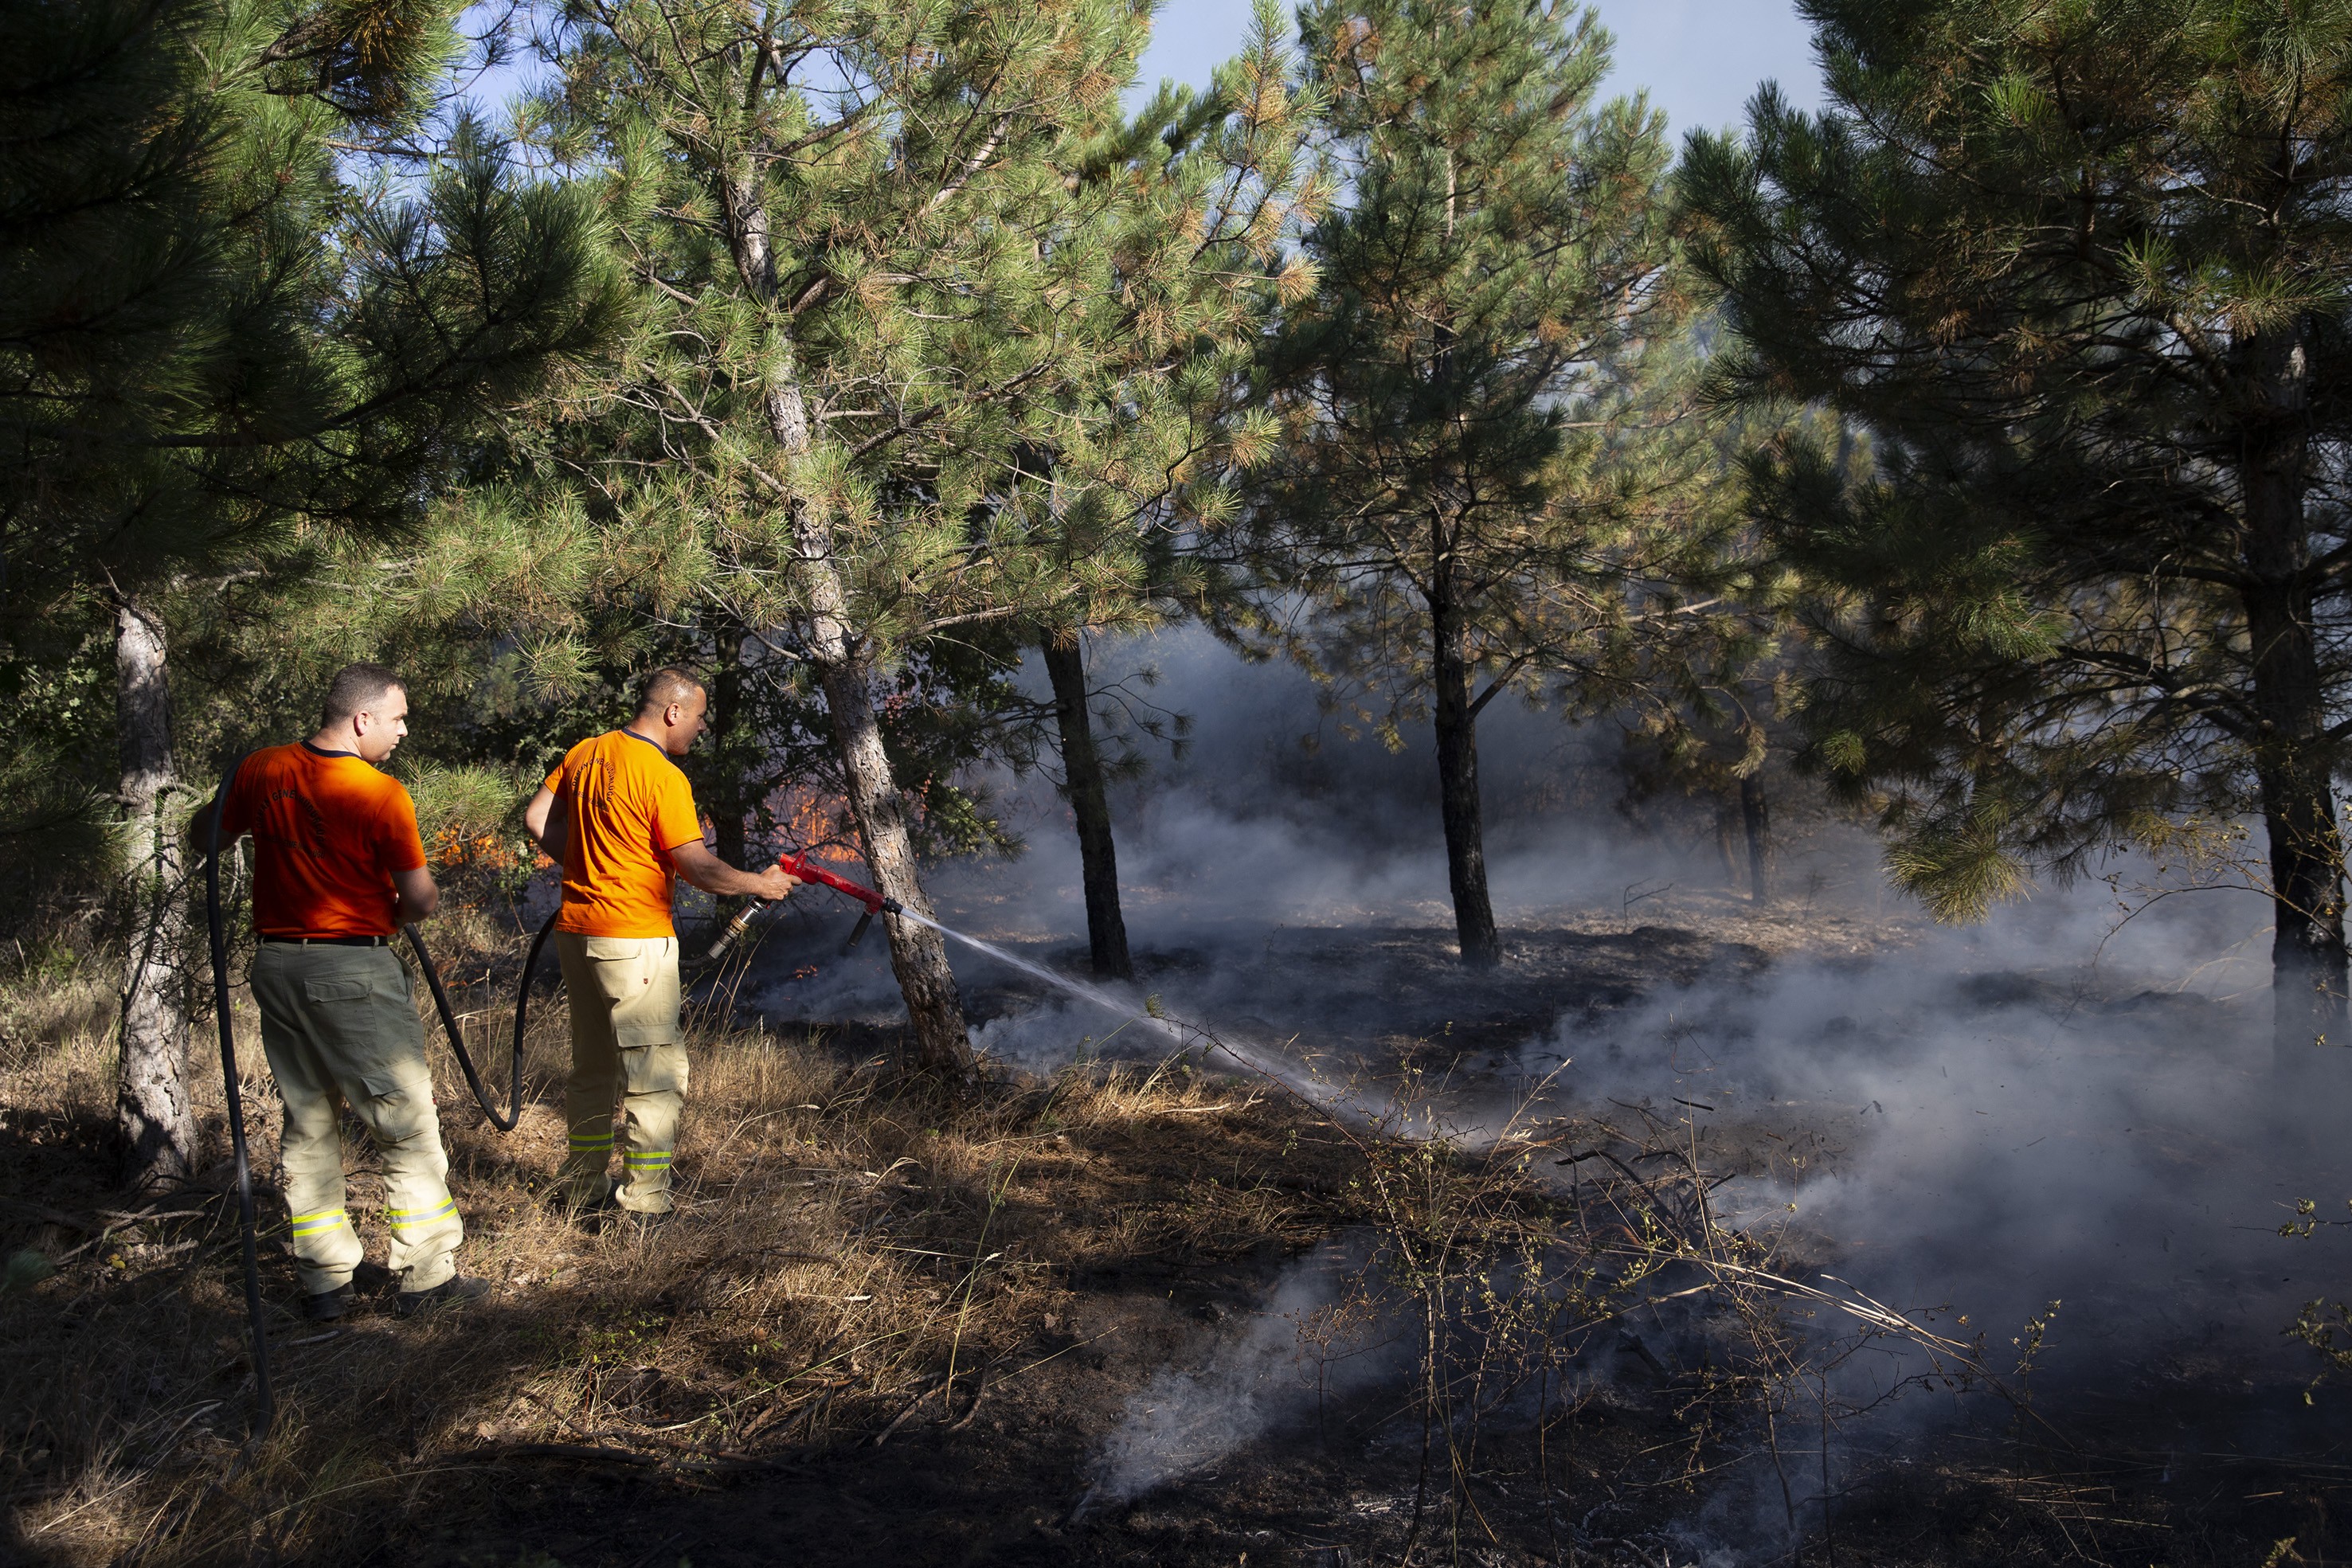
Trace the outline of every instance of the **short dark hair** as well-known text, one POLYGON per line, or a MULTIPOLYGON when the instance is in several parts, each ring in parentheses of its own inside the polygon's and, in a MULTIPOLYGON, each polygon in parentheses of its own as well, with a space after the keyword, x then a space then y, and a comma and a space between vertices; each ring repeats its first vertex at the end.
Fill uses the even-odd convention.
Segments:
POLYGON ((392 690, 406 691, 405 683, 391 667, 373 663, 354 663, 341 669, 331 681, 323 704, 322 724, 330 727, 372 707, 392 690))
POLYGON ((685 703, 694 695, 707 690, 703 683, 689 671, 677 666, 664 666, 646 675, 638 686, 639 713, 666 707, 672 703, 685 703))

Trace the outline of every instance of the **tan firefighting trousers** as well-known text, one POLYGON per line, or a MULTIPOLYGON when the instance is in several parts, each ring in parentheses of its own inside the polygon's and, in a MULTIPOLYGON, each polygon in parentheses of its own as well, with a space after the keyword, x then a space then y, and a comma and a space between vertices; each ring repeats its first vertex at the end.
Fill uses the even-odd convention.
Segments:
POLYGON ((464 1229, 446 1181, 447 1169, 420 1025, 404 968, 388 947, 297 946, 264 942, 254 961, 249 983, 260 1013, 263 1047, 285 1108, 280 1159, 299 1276, 306 1292, 324 1292, 347 1283, 364 1251, 346 1211, 340 1113, 346 1104, 366 1128, 381 1156, 391 1240, 388 1262, 405 1291, 429 1289, 451 1279, 464 1229))
POLYGON ((646 1214, 671 1209, 671 1167, 689 1073, 682 1039, 678 945, 676 938, 617 938, 556 933, 558 951, 570 1001, 573 1064, 565 1087, 569 1147, 562 1178, 566 1200, 583 1207, 611 1196, 625 1209, 646 1214), (627 1112, 623 1182, 615 1192, 609 1176, 617 1098, 627 1112))

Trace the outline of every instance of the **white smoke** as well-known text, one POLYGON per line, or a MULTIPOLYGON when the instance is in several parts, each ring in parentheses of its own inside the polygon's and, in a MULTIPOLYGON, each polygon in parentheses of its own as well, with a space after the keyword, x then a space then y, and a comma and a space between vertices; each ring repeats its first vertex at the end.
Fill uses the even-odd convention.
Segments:
POLYGON ((1361 1303, 1354 1288, 1362 1260, 1353 1248, 1328 1243, 1287 1266, 1261 1305, 1221 1333, 1204 1334, 1192 1364, 1163 1368, 1132 1398, 1097 1453, 1078 1512, 1123 1504, 1178 1479, 1210 1469, 1243 1447, 1286 1426, 1311 1422, 1318 1401, 1337 1401, 1396 1374, 1399 1359, 1370 1319, 1350 1309, 1361 1303))
MULTIPOLYGON (((1296 670, 1244 664, 1196 632, 1096 652, 1097 682, 1150 661, 1168 677, 1151 695, 1198 720, 1191 749, 1115 798, 1126 917, 1147 996, 1328 1086, 1434 1050, 1455 1130, 1492 1130, 1539 1083, 1549 1113, 1642 1125, 1637 1107, 1697 1123, 1704 1159, 1750 1172, 1717 1195, 1739 1225, 1787 1228, 1790 1253, 1965 1340, 1982 1333, 1991 1363, 2055 1300, 2038 1387, 2103 1386, 2153 1396, 2227 1372, 2245 1411, 2268 1409, 2317 1370, 2308 1351, 2281 1334, 2305 1300, 2349 1294, 2345 1230, 2280 1239, 2302 1197, 2337 1216, 2352 1185, 2336 1151, 2352 1066, 2334 1047, 2315 1051, 2283 1085, 2271 1077, 2266 905, 2243 893, 2142 900, 2127 891, 2148 869, 2115 865, 2121 898, 2097 882, 2041 892, 1974 929, 1936 929, 1882 884, 1866 832, 1825 827, 1782 836, 1777 920, 1795 950, 1776 957, 1753 946, 1696 817, 1675 843, 1643 838, 1611 809, 1613 740, 1499 706, 1482 727, 1496 901, 1513 960, 1496 977, 1465 977, 1450 959, 1451 922, 1427 735, 1410 731, 1402 756, 1340 735, 1296 670)), ((1098 1498, 1128 1500, 1279 1425, 1297 1393, 1294 1315, 1318 1301, 1307 1270, 1288 1279, 1241 1334, 1219 1336, 1199 1364, 1167 1368, 1129 1413, 1100 1462, 1098 1498)), ((1063 803, 1037 779, 995 781, 1027 853, 944 867, 932 882, 944 918, 1076 973, 1084 969, 1085 928, 1075 846, 1063 803)), ((1162 1054, 1164 1040, 958 948, 952 953, 983 1051, 1034 1072, 1085 1056, 1162 1054)), ((769 981, 790 1016, 897 1015, 881 943, 844 965, 808 941, 814 974, 769 981)), ((1857 1403, 1913 1368, 1893 1353, 1849 1363, 1857 1403)), ((1887 1443, 1925 1402, 1903 1399, 1879 1416, 1887 1443)))
POLYGON ((2305 1136, 2314 1105, 2336 1103, 2348 1064, 2330 1049, 2284 1084, 2273 1079, 2267 990, 2245 990, 2247 957, 2229 956, 2225 934, 2260 913, 2222 896, 2145 923, 2089 965, 2097 911, 2033 911, 1867 963, 1785 965, 1748 982, 1671 988, 1611 1017, 1570 1019, 1515 1064, 1524 1079, 1549 1073, 1560 1103, 1639 1125, 1628 1104, 1713 1129, 1720 1157, 1768 1166, 1723 1195, 1750 1225, 1792 1224, 1804 1247, 1880 1300, 2008 1332, 2056 1300, 2050 1366, 2149 1374, 2224 1342, 2249 1369, 2291 1377, 2296 1356, 2279 1338, 2303 1301, 2343 1286, 2347 1258, 2336 1234, 2289 1244, 2277 1236, 2302 1197, 2340 1203, 2341 1162, 2305 1136))
MULTIPOLYGON (((1135 738, 1148 770, 1112 792, 1125 919, 1139 948, 1220 944, 1237 931, 1389 921, 1452 925, 1433 743, 1427 724, 1402 726, 1403 749, 1391 752, 1347 714, 1323 712, 1316 685, 1292 664, 1246 663, 1195 626, 1167 633, 1091 644, 1089 681, 1098 691, 1133 694, 1097 704, 1116 715, 1121 700, 1158 704, 1193 721, 1181 755, 1150 737, 1135 738)), ((1678 852, 1640 838, 1616 812, 1618 735, 1606 726, 1579 728, 1507 700, 1487 708, 1478 730, 1492 894, 1500 920, 1539 916, 1566 904, 1618 901, 1628 886, 1715 874, 1697 866, 1696 842, 1678 852)), ((1076 849, 1066 808, 1045 778, 982 779, 1025 847, 1017 860, 989 858, 941 867, 933 883, 940 897, 1006 934, 1083 939, 1085 925, 1076 849)))

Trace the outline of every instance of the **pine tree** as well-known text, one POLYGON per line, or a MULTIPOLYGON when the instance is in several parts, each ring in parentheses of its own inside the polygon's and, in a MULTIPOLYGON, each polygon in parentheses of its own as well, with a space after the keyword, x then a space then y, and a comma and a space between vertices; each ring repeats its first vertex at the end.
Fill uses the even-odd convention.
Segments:
POLYGON ((1257 475, 1248 526, 1235 537, 1267 599, 1259 626, 1330 684, 1363 689, 1391 745, 1402 718, 1433 718, 1449 874, 1462 960, 1474 967, 1497 964, 1502 951, 1487 891, 1475 727, 1485 706, 1507 691, 1539 694, 1561 683, 1638 696, 1636 620, 1668 611, 1675 572, 1657 570, 1648 591, 1630 583, 1678 551, 1685 521, 1650 503, 1689 477, 1674 460, 1645 453, 1644 434, 1677 421, 1642 382, 1644 351, 1681 330, 1663 189, 1669 162, 1662 118, 1637 100, 1598 100, 1610 40, 1591 16, 1543 0, 1478 8, 1431 0, 1310 5, 1300 12, 1308 84, 1328 95, 1328 146, 1351 197, 1303 236, 1319 282, 1266 351, 1264 375, 1284 436, 1257 475))
MULTIPOLYGON (((1675 465, 1684 472, 1687 541, 1706 547, 1682 557, 1685 584, 1707 592, 1676 607, 1676 635, 1652 639, 1639 703, 1627 705, 1628 737, 1621 760, 1627 807, 1673 790, 1710 801, 1726 882, 1738 882, 1742 859, 1750 901, 1759 907, 1771 902, 1772 798, 1802 741, 1795 716, 1805 699, 1806 635, 1797 610, 1804 584, 1746 516, 1743 468, 1746 456, 1760 448, 1800 442, 1825 444, 1845 473, 1867 462, 1868 448, 1822 412, 1763 402, 1745 408, 1704 407, 1702 416, 1687 422, 1675 465)), ((1675 369, 1659 377, 1677 402, 1707 369, 1723 334, 1712 319, 1703 319, 1675 369)))
POLYGON ((2163 841, 2188 819, 2259 814, 2268 830, 2277 1051, 2306 1061, 2314 1040, 2346 1040, 2342 849, 2332 786, 2342 763, 2352 544, 2335 473, 2352 404, 2344 280, 2352 246, 2352 13, 2338 5, 2244 6, 2221 0, 2137 0, 2054 5, 2018 0, 1810 0, 1833 100, 1818 117, 1759 96, 1746 140, 1695 140, 1685 188, 1702 235, 1695 255, 1745 345, 1726 363, 1725 389, 1750 400, 1820 401, 1875 437, 1875 473, 1851 484, 1818 441, 1759 452, 1753 467, 1756 511, 1777 546, 1823 591, 1815 629, 1831 663, 1811 695, 1811 756, 1856 795, 1879 791, 1897 877, 1946 915, 1977 915, 2039 865, 2069 873, 2108 845, 2163 841))
POLYGON ((1112 514, 1124 442, 1108 434, 1134 412, 1104 400, 1153 380, 1118 373, 1124 335, 1158 333, 1181 362, 1176 328, 1118 302, 1164 292, 1161 269, 1193 265, 1184 234, 1163 225, 1147 246, 1127 220, 1138 139, 1116 116, 1149 16, 1126 0, 690 7, 658 0, 587 0, 562 43, 563 88, 544 108, 548 145, 560 155, 605 166, 611 227, 645 303, 642 330, 620 367, 550 426, 544 473, 568 476, 618 549, 659 557, 669 601, 726 617, 814 677, 875 884, 915 916, 888 921, 892 958, 923 1064, 960 1073, 970 1060, 960 999, 919 875, 907 797, 884 734, 887 687, 948 666, 947 646, 1026 624, 1108 622, 1135 587, 1125 560, 1068 552, 1070 519, 1112 514))
POLYGON ((1271 432, 1263 413, 1236 405, 1267 310, 1303 295, 1309 276, 1300 258, 1279 250, 1297 218, 1322 202, 1321 174, 1298 156, 1320 101, 1291 91, 1279 13, 1261 5, 1246 50, 1220 69, 1207 95, 1171 87, 1129 120, 1107 127, 1101 146, 1083 161, 1104 196, 1102 220, 1112 228, 1082 331, 1101 348, 1039 399, 1060 402, 1082 441, 1061 436, 1016 455, 1043 496, 1060 569, 1084 586, 1033 630, 1048 681, 1062 788, 1078 839, 1092 970, 1101 977, 1132 978, 1108 792, 1110 773, 1096 727, 1085 644, 1088 637, 1164 625, 1201 602, 1212 581, 1186 543, 1231 519, 1236 498, 1223 481, 1240 456, 1256 455, 1271 432))
POLYGON ((272 561, 322 530, 381 532, 404 525, 478 407, 520 393, 550 358, 591 346, 612 298, 597 282, 583 207, 554 187, 509 189, 495 148, 468 134, 401 197, 353 185, 341 161, 372 140, 416 128, 452 38, 448 11, 393 0, 275 11, 195 0, 79 0, 7 9, 0 28, 0 489, 1 624, 97 602, 113 622, 124 858, 131 873, 118 1113, 131 1179, 141 1184, 185 1176, 194 1150, 185 1074, 182 872, 170 804, 178 783, 170 700, 168 600, 197 573, 272 561))

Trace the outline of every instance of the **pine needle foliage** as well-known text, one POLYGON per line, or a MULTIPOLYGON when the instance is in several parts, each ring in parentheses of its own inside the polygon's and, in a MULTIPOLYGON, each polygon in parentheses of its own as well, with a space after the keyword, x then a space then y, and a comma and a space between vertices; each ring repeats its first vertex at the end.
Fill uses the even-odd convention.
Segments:
POLYGON ((1451 887, 1464 962, 1486 967, 1501 957, 1486 883, 1475 737, 1478 714, 1504 692, 1559 695, 1601 711, 1646 701, 1643 628, 1665 628, 1707 549, 1697 478, 1712 465, 1674 366, 1686 322, 1664 191, 1670 160, 1662 117, 1641 99, 1601 99, 1611 41, 1591 13, 1543 0, 1471 7, 1426 0, 1331 1, 1300 12, 1307 86, 1330 101, 1321 141, 1347 195, 1300 240, 1317 287, 1285 315, 1260 371, 1280 434, 1252 477, 1256 495, 1233 547, 1260 608, 1243 635, 1296 656, 1339 697, 1354 693, 1391 746, 1407 718, 1433 719, 1451 887))
POLYGON ((414 525, 487 411, 528 393, 550 361, 593 347, 615 300, 590 237, 592 213, 568 191, 510 183, 498 148, 470 130, 401 188, 364 176, 373 153, 417 130, 453 42, 452 7, 436 0, 332 0, 320 6, 216 0, 63 0, 0 9, 0 673, 20 695, 61 644, 96 653, 47 622, 114 622, 113 747, 95 725, 61 736, 37 714, 13 708, 44 765, 0 775, 0 816, 52 817, 79 787, 119 806, 120 900, 126 956, 118 1120, 133 1183, 184 1179, 194 1147, 185 1074, 187 952, 170 660, 174 613, 202 578, 287 571, 326 538, 394 535, 414 525))
MULTIPOLYGON (((1270 312, 1309 287, 1305 259, 1281 247, 1298 222, 1318 213, 1327 193, 1322 168, 1299 154, 1306 131, 1319 118, 1320 94, 1293 91, 1285 20, 1271 2, 1259 4, 1243 54, 1221 68, 1206 95, 1172 84, 1107 136, 1086 177, 1104 183, 1112 269, 1092 308, 1108 318, 1089 329, 1106 350, 1041 392, 1067 410, 1078 436, 1021 449, 1003 504, 1030 505, 1084 591, 1019 632, 1045 665, 1051 700, 999 710, 993 728, 1013 767, 1035 766, 1048 716, 1079 847, 1092 966, 1099 976, 1131 979, 1107 787, 1113 771, 1137 772, 1144 760, 1131 744, 1108 762, 1099 745, 1085 644, 1089 635, 1147 631, 1203 608, 1221 585, 1194 545, 1228 526, 1239 509, 1231 475, 1258 459, 1274 429, 1270 416, 1245 398, 1252 360, 1270 312)), ((1188 717, 1145 718, 1140 733, 1185 732, 1188 717)))
MULTIPOLYGON (((606 375, 582 382, 546 420, 538 467, 600 539, 594 570, 644 597, 652 612, 715 627, 722 663, 751 639, 758 684, 798 681, 821 700, 856 831, 881 888, 924 913, 906 796, 882 724, 893 693, 953 687, 955 652, 1037 623, 1132 624, 1160 555, 1139 542, 1170 508, 1222 504, 1186 473, 1223 379, 1211 344, 1266 275, 1294 189, 1297 114, 1277 56, 1244 61, 1205 99, 1174 93, 1130 120, 1118 108, 1148 31, 1149 12, 1127 0, 793 5, 577 0, 560 41, 561 86, 536 111, 547 150, 596 178, 617 255, 640 293, 636 330, 606 375)), ((914 922, 893 922, 892 954, 923 1059, 960 1070, 968 1046, 938 934, 914 922)), ((754 722, 743 738, 751 752, 785 744, 754 722)))
POLYGON ((85 0, 9 8, 0 31, 0 591, 19 610, 91 583, 127 592, 180 572, 244 564, 320 527, 381 532, 407 526, 483 409, 522 397, 551 359, 593 347, 615 296, 600 285, 585 206, 559 187, 511 183, 497 144, 467 130, 403 193, 353 184, 341 161, 350 149, 411 131, 452 38, 446 10, 402 0, 299 9, 185 0, 85 0))
POLYGON ((2212 0, 1807 0, 1828 71, 1831 108, 1804 115, 1768 89, 1755 100, 1746 138, 1694 138, 1683 174, 1697 269, 1717 287, 1741 345, 1722 365, 1721 392, 1740 401, 1819 402, 1874 437, 1875 471, 1851 484, 1816 440, 1760 449, 1750 469, 1756 513, 1774 544, 1823 591, 1813 619, 1829 663, 1811 692, 1812 757, 1854 797, 1875 799, 1895 838, 1893 873, 1943 915, 1965 918, 2022 889, 2034 866, 2071 874, 2108 846, 2153 841, 2185 817, 2260 814, 2269 831, 2269 863, 2246 870, 2273 896, 2281 1048, 2343 1033, 2342 846, 2333 793, 2346 737, 2352 568, 2343 455, 2352 416, 2346 289, 2352 269, 2352 7, 2333 0, 2253 6, 2212 0))

